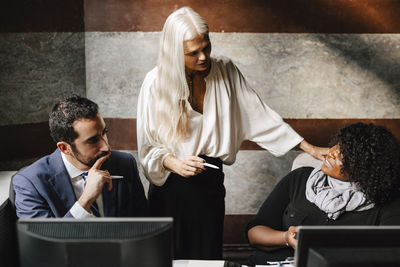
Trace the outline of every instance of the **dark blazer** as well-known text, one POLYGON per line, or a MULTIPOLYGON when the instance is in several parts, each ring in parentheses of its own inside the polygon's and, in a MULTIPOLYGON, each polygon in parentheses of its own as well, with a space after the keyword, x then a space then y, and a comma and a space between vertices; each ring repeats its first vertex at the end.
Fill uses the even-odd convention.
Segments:
MULTIPOLYGON (((12 181, 15 194, 15 203, 16 213, 19 218, 42 217, 72 217, 69 211, 77 200, 72 185, 71 180, 63 163, 60 150, 56 149, 53 153, 42 158, 15 174, 12 181)), ((123 152, 115 151, 111 151, 111 155, 103 164, 101 169, 108 170, 111 175, 123 175, 124 179, 112 179, 113 186, 111 191, 108 191, 105 184, 102 192, 105 217, 134 217, 147 216, 147 200, 145 196, 143 186, 141 182, 135 160, 132 155, 123 152)))

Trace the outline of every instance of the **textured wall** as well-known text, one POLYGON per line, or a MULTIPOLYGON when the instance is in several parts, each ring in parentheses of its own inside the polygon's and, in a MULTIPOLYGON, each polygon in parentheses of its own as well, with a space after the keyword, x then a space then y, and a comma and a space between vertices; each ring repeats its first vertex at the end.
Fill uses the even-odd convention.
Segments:
MULTIPOLYGON (((212 55, 217 56, 223 55, 232 59, 238 66, 249 82, 258 92, 262 99, 285 118, 400 118, 400 45, 400 34, 384 34, 380 35, 364 34, 327 35, 323 34, 267 34, 245 33, 211 33, 211 41, 213 45, 212 55)), ((141 84, 147 72, 156 65, 159 33, 148 32, 111 33, 87 32, 86 38, 87 96, 101 104, 104 116, 132 118, 136 117, 136 103, 141 84)))
MULTIPOLYGON (((212 55, 216 56, 223 55, 229 57, 236 63, 251 85, 256 89, 263 100, 285 118, 400 118, 400 68, 400 34, 279 34, 257 33, 211 33, 212 55)), ((137 98, 142 82, 147 72, 156 65, 159 32, 86 32, 87 96, 99 103, 104 117, 136 118, 137 98)), ((280 158, 275 158, 266 151, 240 151, 236 162, 231 166, 224 166, 226 176, 225 183, 227 189, 226 206, 227 214, 255 213, 261 204, 278 180, 290 170, 292 161, 299 152, 291 152, 280 158)))
POLYGON ((85 36, 86 44, 87 88, 87 97, 93 100, 100 105, 103 117, 132 118, 136 118, 136 110, 137 100, 141 84, 146 74, 156 63, 159 38, 159 33, 100 33, 87 32, 85 36))
POLYGON ((255 214, 261 205, 278 181, 288 173, 291 169, 293 160, 300 153, 297 151, 291 151, 282 157, 276 158, 266 151, 239 151, 236 162, 230 166, 224 166, 226 194, 226 214, 255 214))
MULTIPOLYGON (((398 15, 400 7, 398 0, 365 0, 361 1, 315 0, 252 0, 232 0, 224 1, 206 0, 201 2, 194 0, 182 1, 148 0, 126 1, 120 0, 86 1, 44 0, 34 4, 25 0, 7 1, 0 11, 0 128, 5 129, 18 129, 7 127, 16 124, 35 123, 21 128, 20 136, 24 136, 21 152, 22 158, 27 147, 37 151, 34 132, 43 133, 43 125, 37 122, 46 121, 48 112, 55 101, 73 93, 85 95, 99 103, 103 117, 126 118, 135 118, 138 92, 145 75, 156 63, 159 32, 167 16, 175 9, 183 5, 191 6, 207 19, 212 32, 213 55, 224 55, 233 59, 264 101, 286 118, 298 118, 311 127, 319 127, 312 119, 319 118, 391 118, 400 119, 400 53, 399 38, 400 20, 398 15)), ((227 195, 227 214, 254 213, 278 180, 289 171, 293 159, 299 152, 291 152, 280 158, 275 158, 266 151, 240 151, 235 165, 225 166, 227 195)), ((25 157, 24 161, 0 161, 0 169, 7 170, 16 169, 32 160, 25 157)), ((13 137, 9 134, 0 138, 4 144, 13 137)))
POLYGON ((85 95, 85 66, 84 33, 55 33, 0 33, 0 90, 1 94, 0 103, 0 125, 4 125, 28 123, 47 121, 49 111, 56 101, 74 93, 85 95))

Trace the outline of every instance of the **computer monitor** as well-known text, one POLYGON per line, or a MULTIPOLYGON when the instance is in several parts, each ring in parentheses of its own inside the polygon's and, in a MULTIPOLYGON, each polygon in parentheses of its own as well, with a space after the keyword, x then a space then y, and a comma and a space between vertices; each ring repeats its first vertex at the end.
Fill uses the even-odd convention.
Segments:
POLYGON ((339 266, 343 267, 390 266, 400 266, 400 226, 301 226, 297 237, 298 243, 295 254, 295 267, 334 267, 339 266))
POLYGON ((173 258, 173 218, 100 218, 79 220, 75 219, 49 218, 47 219, 22 219, 17 222, 17 229, 19 258, 21 267, 68 267, 77 266, 91 267, 131 267, 135 266, 146 267, 171 267, 173 258))

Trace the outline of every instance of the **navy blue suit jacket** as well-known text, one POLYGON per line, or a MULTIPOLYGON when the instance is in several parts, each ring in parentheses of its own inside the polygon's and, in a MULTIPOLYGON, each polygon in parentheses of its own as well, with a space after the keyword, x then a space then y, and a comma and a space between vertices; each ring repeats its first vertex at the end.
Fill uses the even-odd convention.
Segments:
MULTIPOLYGON (((77 200, 72 185, 71 180, 63 163, 60 150, 56 149, 53 153, 42 158, 15 174, 13 178, 13 186, 15 193, 15 205, 18 218, 44 217, 72 217, 69 211, 77 200)), ((132 155, 123 152, 115 151, 111 151, 111 155, 103 164, 101 169, 109 171, 111 175, 120 175, 125 177, 122 179, 112 179, 113 186, 111 191, 106 190, 107 184, 105 184, 102 192, 105 217, 134 217, 147 216, 147 200, 145 196, 143 186, 141 182, 135 160, 132 155)))

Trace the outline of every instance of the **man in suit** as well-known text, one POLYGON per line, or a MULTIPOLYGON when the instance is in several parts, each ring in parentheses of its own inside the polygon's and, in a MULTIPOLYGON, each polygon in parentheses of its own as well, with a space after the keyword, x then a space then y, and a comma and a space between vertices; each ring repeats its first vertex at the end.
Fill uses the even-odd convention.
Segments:
POLYGON ((77 96, 73 96, 55 105, 50 114, 49 124, 51 135, 58 147, 53 153, 42 158, 13 176, 13 188, 15 192, 15 201, 16 213, 19 218, 42 217, 71 217, 79 219, 98 216, 105 217, 124 217, 147 216, 147 202, 139 175, 135 160, 131 154, 110 150, 107 137, 107 128, 103 119, 99 113, 97 104, 88 99, 77 96))

